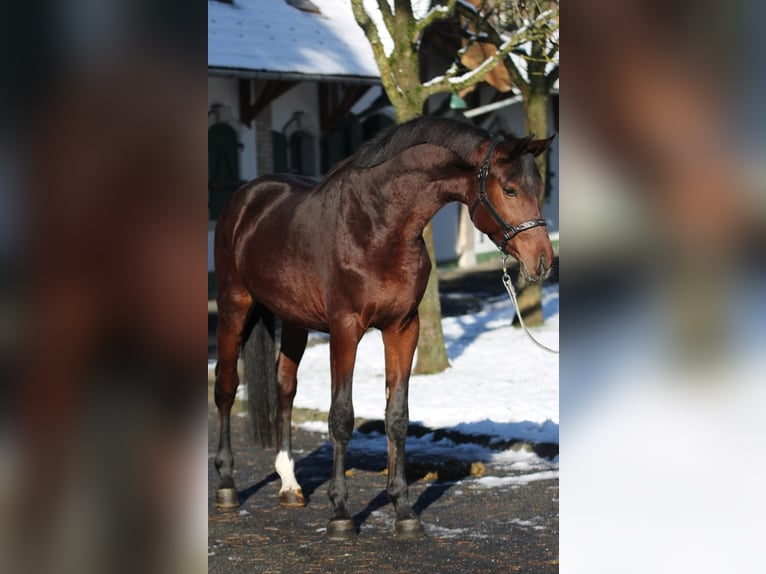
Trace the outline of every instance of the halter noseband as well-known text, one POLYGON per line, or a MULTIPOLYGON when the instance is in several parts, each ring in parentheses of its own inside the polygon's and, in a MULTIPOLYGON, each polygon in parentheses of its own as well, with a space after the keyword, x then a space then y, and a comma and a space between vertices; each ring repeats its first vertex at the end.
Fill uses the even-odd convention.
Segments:
POLYGON ((502 253, 505 253, 505 248, 508 242, 521 232, 539 226, 546 226, 546 221, 543 219, 534 219, 523 222, 516 226, 509 225, 498 213, 493 206, 488 196, 486 189, 486 183, 489 173, 491 159, 495 146, 503 139, 500 137, 495 137, 490 144, 483 164, 478 173, 479 187, 479 194, 469 210, 469 216, 473 222, 474 214, 480 204, 484 205, 489 214, 500 226, 504 233, 503 237, 503 241, 501 245, 496 244, 502 253))

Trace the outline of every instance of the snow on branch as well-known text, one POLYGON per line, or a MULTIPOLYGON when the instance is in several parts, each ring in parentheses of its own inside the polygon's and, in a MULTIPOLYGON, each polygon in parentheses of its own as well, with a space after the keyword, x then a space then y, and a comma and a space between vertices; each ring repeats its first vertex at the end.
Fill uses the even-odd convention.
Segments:
POLYGON ((383 20, 384 24, 387 29, 389 34, 393 36, 394 24, 394 16, 389 3, 388 0, 378 0, 377 4, 383 20))
MULTIPOLYGON (((535 31, 541 24, 550 22, 558 12, 557 9, 544 11, 530 23, 511 32, 511 36, 504 41, 497 49, 496 53, 482 62, 479 66, 461 75, 457 75, 457 67, 453 65, 444 75, 436 77, 422 84, 428 95, 447 91, 455 92, 480 82, 507 55, 517 46, 528 41, 535 31)), ((557 23, 551 24, 557 28, 557 23)))
POLYGON ((388 92, 389 88, 395 84, 395 80, 382 42, 377 28, 363 4, 363 0, 351 0, 352 8, 355 18, 357 22, 364 32, 372 48, 374 57, 381 73, 381 81, 388 92))
POLYGON ((449 0, 447 5, 437 5, 432 7, 415 25, 415 35, 416 37, 431 25, 435 21, 445 19, 449 17, 453 14, 457 0, 449 0))

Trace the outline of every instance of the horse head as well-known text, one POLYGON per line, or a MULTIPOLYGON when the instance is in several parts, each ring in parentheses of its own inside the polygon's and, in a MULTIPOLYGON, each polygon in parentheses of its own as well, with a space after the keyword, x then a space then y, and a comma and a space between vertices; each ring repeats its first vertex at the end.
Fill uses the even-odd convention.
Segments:
POLYGON ((503 253, 512 255, 519 261, 522 274, 526 281, 541 281, 549 275, 554 256, 544 220, 541 215, 540 199, 543 184, 535 158, 549 148, 555 136, 540 140, 533 140, 531 135, 524 138, 501 139, 496 138, 482 145, 477 151, 481 160, 475 195, 469 198, 471 219, 478 229, 488 235, 503 253))

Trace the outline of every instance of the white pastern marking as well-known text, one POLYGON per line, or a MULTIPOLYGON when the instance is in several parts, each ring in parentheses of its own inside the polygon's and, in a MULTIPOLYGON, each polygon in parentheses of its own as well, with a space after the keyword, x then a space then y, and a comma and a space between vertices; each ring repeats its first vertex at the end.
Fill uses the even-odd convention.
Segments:
POLYGON ((277 455, 275 463, 275 469, 282 481, 280 492, 299 490, 300 488, 294 474, 294 460, 289 452, 282 450, 277 455))

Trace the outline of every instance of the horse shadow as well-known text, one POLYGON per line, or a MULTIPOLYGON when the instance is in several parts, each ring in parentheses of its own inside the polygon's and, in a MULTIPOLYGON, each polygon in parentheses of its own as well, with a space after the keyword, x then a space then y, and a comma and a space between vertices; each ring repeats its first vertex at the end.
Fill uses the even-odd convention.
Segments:
MULTIPOLYGON (((427 460, 425 456, 408 455, 405 467, 407 483, 411 485, 425 478, 434 468, 438 468, 441 476, 448 469, 448 478, 431 480, 426 488, 412 505, 413 510, 418 517, 429 507, 440 499, 457 482, 470 476, 470 463, 461 464, 450 460, 427 460)), ((357 442, 373 443, 373 445, 364 445, 364 452, 358 452, 350 442, 347 467, 373 473, 384 473, 388 465, 385 435, 382 431, 383 421, 373 421, 364 424, 355 435, 357 442)), ((303 494, 309 493, 307 500, 322 486, 330 480, 332 464, 332 444, 327 442, 325 446, 330 453, 330 459, 320 458, 320 463, 325 462, 321 473, 315 473, 318 470, 310 456, 302 460, 308 464, 300 465, 302 471, 308 471, 301 482, 307 484, 303 494)), ((357 532, 361 531, 362 526, 374 512, 391 504, 387 491, 384 487, 373 498, 369 500, 363 509, 355 514, 353 518, 357 532)), ((412 424, 408 429, 408 438, 420 438, 424 433, 425 428, 412 424)))
MULTIPOLYGON (((325 441, 310 453, 295 461, 295 475, 301 486, 306 504, 311 504, 315 495, 321 495, 320 488, 330 482, 332 471, 332 442, 325 441)), ((355 433, 349 444, 349 452, 347 456, 347 468, 374 473, 383 473, 387 467, 387 452, 386 448, 370 450, 366 447, 364 453, 354 448, 354 441, 368 441, 364 433, 355 433)), ((469 465, 453 465, 448 480, 436 480, 431 482, 413 505, 413 511, 419 515, 444 495, 456 482, 470 476, 469 465)), ((390 501, 386 489, 381 489, 366 505, 363 509, 353 516, 356 530, 360 531, 362 526, 374 512, 388 505, 390 501)), ((272 483, 280 481, 277 472, 271 472, 260 480, 238 492, 239 504, 243 505, 247 500, 272 483)), ((406 473, 408 486, 424 478, 433 463, 429 465, 422 460, 411 460, 409 456, 406 465, 406 473)), ((420 428, 415 426, 410 429, 413 437, 420 433, 420 428)), ((373 421, 379 423, 382 427, 383 421, 373 421)))
MULTIPOLYGON (((503 427, 506 423, 492 423, 487 421, 483 423, 459 425, 453 428, 433 430, 417 423, 411 423, 408 428, 406 472, 408 486, 424 479, 429 483, 413 503, 413 511, 419 516, 439 500, 456 484, 472 475, 472 463, 488 463, 493 450, 510 448, 519 440, 499 441, 493 436, 480 434, 487 424, 503 427), (434 455, 433 450, 422 448, 427 443, 438 443, 445 440, 452 441, 447 444, 463 443, 457 446, 466 447, 470 453, 466 456, 434 455)), ((347 451, 347 468, 379 474, 384 472, 388 465, 386 438, 382 419, 363 423, 354 432, 347 451)), ((332 470, 333 450, 331 441, 324 440, 312 452, 295 461, 295 472, 302 489, 306 503, 310 504, 321 487, 330 482, 332 470)), ((389 504, 388 494, 384 487, 368 502, 365 507, 352 517, 358 532, 373 513, 389 504)), ((272 472, 257 482, 239 492, 240 505, 268 485, 279 480, 278 474, 272 472)), ((531 447, 540 456, 551 459, 558 455, 558 443, 542 442, 531 447)), ((513 423, 511 426, 531 424, 535 423, 513 423)), ((455 448, 447 446, 445 452, 455 448)))

